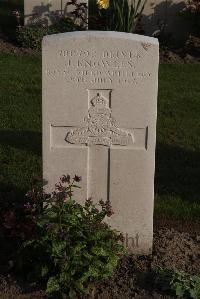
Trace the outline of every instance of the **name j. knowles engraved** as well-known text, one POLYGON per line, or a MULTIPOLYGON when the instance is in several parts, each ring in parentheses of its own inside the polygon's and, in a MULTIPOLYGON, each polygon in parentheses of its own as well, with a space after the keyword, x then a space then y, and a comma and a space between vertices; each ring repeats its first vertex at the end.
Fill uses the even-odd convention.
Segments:
POLYGON ((111 60, 99 59, 101 60, 93 59, 81 59, 74 60, 68 59, 65 64, 67 66, 65 67, 86 68, 100 68, 98 67, 107 68, 128 68, 135 69, 135 66, 133 61, 129 60, 111 60))
POLYGON ((115 119, 111 115, 112 111, 109 107, 109 100, 103 97, 97 92, 97 96, 93 98, 90 102, 90 107, 88 111, 88 118, 86 119, 87 125, 83 128, 78 128, 74 129, 67 133, 65 140, 69 143, 74 144, 99 145, 109 146, 114 145, 119 145, 124 146, 131 145, 135 142, 133 134, 125 130, 121 129, 117 127, 115 119))

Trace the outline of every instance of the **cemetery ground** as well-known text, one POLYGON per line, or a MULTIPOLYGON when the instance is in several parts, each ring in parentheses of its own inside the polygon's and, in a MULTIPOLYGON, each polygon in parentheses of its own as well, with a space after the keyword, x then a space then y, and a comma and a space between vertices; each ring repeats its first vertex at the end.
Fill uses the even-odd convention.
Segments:
MULTIPOLYGON (((200 275, 199 252, 200 232, 199 219, 200 211, 199 192, 200 170, 200 153, 199 117, 200 111, 199 101, 200 87, 199 83, 200 65, 179 64, 167 65, 161 64, 159 71, 158 115, 156 161, 155 191, 156 195, 154 221, 154 248, 152 257, 128 257, 123 259, 115 276, 108 282, 97 287, 96 298, 147 298, 174 298, 174 295, 164 289, 155 278, 155 269, 159 266, 163 268, 176 268, 192 275, 200 275)), ((1 129, 0 140, 0 162, 1 168, 0 185, 1 197, 14 195, 14 201, 19 202, 27 191, 32 177, 42 175, 42 166, 41 145, 42 141, 41 128, 41 58, 39 54, 32 55, 22 55, 0 54, 0 86, 1 94, 0 125, 1 129)), ((0 288, 0 298, 45 298, 44 292, 37 290, 41 287, 27 285, 19 281, 17 286, 13 281, 19 279, 12 276, 7 267, 12 245, 1 240, 1 251, 0 258, 2 278, 0 288)))
MULTIPOLYGON (((161 56, 161 61, 179 63, 191 62, 195 64, 161 64, 159 72, 158 118, 157 135, 155 192, 154 235, 153 255, 149 257, 144 256, 136 257, 130 256, 123 258, 114 277, 107 282, 96 286, 95 298, 149 298, 175 298, 174 294, 167 284, 166 276, 161 273, 157 274, 156 269, 160 266, 164 273, 164 269, 175 268, 191 275, 200 276, 200 261, 199 257, 200 239, 200 211, 199 192, 200 170, 200 135, 199 120, 200 108, 199 103, 200 87, 199 83, 200 71, 200 65, 196 63, 199 59, 177 55, 164 50, 161 56)), ((41 100, 41 56, 33 50, 20 48, 12 44, 9 39, 2 42, 0 37, 0 53, 0 70, 0 190, 0 203, 10 198, 16 203, 21 202, 30 186, 31 178, 42 175, 42 165, 41 100)), ((12 273, 13 250, 17 251, 10 239, 10 243, 2 237, 0 231, 0 299, 19 298, 46 298, 41 286, 28 284, 12 273)), ((22 9, 23 0, 1 0, 0 5, 0 17, 3 34, 3 39, 13 33, 16 25, 10 12, 17 8, 22 9)))

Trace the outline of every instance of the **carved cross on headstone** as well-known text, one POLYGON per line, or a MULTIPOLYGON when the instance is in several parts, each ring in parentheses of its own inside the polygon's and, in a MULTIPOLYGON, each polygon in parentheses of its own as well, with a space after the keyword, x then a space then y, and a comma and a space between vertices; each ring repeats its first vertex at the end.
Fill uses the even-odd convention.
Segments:
MULTIPOLYGON (((111 203, 114 215, 106 220, 107 223, 127 237, 127 241, 134 240, 126 243, 131 252, 142 255, 149 254, 152 248, 153 230, 154 182, 156 131, 158 77, 159 48, 157 39, 128 33, 101 31, 78 31, 67 33, 57 34, 44 37, 43 44, 43 178, 48 182, 44 189, 48 192, 53 191, 55 184, 63 174, 78 175, 82 177, 81 188, 74 191, 74 198, 79 204, 84 204, 86 198, 92 197, 94 202, 108 199, 111 203)), ((60 1, 54 0, 54 4, 60 1)))
MULTIPOLYGON (((143 140, 143 147, 145 147, 146 128, 125 129, 118 126, 117 120, 114 119, 112 115, 112 90, 88 90, 88 116, 84 118, 85 126, 81 127, 62 127, 62 135, 64 138, 65 146, 74 146, 80 148, 88 147, 87 176, 87 196, 97 199, 109 199, 109 193, 110 161, 110 155, 113 148, 122 149, 130 149, 139 146, 139 144, 135 144, 135 132, 138 137, 142 134, 143 140), (65 137, 63 135, 65 130, 65 137)), ((53 132, 56 127, 53 126, 53 132)))

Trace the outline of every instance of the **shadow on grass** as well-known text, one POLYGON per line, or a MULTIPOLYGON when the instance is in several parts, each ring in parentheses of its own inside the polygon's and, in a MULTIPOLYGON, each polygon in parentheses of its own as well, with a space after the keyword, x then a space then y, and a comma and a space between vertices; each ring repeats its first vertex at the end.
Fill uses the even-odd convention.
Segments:
MULTIPOLYGON (((200 174, 200 152, 188 150, 187 149, 158 143, 156 150, 156 162, 155 189, 158 196, 175 196, 190 202, 200 202, 199 190, 200 174)), ((38 132, 24 131, 14 131, 2 130, 0 133, 0 144, 31 152, 41 157, 42 153, 42 134, 38 132)), ((21 195, 23 190, 18 190, 21 195)), ((13 188, 5 188, 10 190, 13 188)))
POLYGON ((33 171, 35 165, 33 165, 33 170, 30 163, 34 163, 39 159, 40 161, 42 154, 42 137, 41 133, 37 132, 25 131, 18 131, 0 130, 0 145, 3 151, 2 154, 1 164, 0 179, 0 191, 3 192, 13 191, 15 194, 15 201, 22 201, 24 197, 29 188, 32 175, 30 174, 33 172, 33 178, 36 170, 33 171), (16 149, 20 151, 16 156, 10 151, 12 148, 16 149), (18 174, 21 178, 17 184, 15 179, 18 174), (4 167, 5 166, 6 171, 4 174, 4 167))
MULTIPOLYGON (((7 274, 8 270, 8 265, 9 265, 8 261, 13 259, 13 255, 16 251, 18 247, 18 236, 12 235, 10 234, 11 230, 9 226, 5 226, 5 219, 7 218, 8 221, 7 224, 16 224, 16 219, 13 215, 13 211, 15 211, 23 204, 25 197, 25 190, 23 190, 23 186, 21 189, 10 182, 7 182, 3 176, 0 176, 0 245, 1 243, 0 250, 0 275, 7 274)), ((17 226, 16 229, 17 231, 17 226)))
POLYGON ((200 202, 200 192, 199 188, 200 176, 200 152, 194 151, 190 151, 183 148, 176 147, 170 146, 163 144, 158 143, 156 151, 156 168, 155 185, 155 189, 156 193, 160 196, 165 195, 172 195, 177 196, 187 201, 192 202, 200 202))
POLYGON ((9 200, 10 201, 12 202, 13 200, 13 204, 17 204, 22 202, 23 201, 28 190, 22 186, 22 188, 20 188, 11 182, 9 181, 8 183, 7 179, 2 176, 0 176, 0 202, 2 197, 3 196, 7 196, 9 200))
POLYGON ((1 130, 0 133, 0 144, 1 144, 17 148, 18 149, 32 152, 37 155, 40 156, 42 155, 42 134, 38 132, 26 131, 17 131, 1 130))

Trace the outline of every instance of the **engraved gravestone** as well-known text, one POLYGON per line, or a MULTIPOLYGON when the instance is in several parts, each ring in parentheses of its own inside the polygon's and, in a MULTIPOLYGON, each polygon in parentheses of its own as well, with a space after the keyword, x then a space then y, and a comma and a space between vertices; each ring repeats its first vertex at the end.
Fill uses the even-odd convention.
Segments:
POLYGON ((110 201, 115 213, 107 222, 125 235, 125 244, 133 253, 144 254, 150 253, 152 248, 153 226, 154 181, 155 156, 158 66, 158 43, 156 39, 127 33, 86 31, 46 36, 43 41, 43 174, 48 183, 48 189, 51 190, 62 174, 77 174, 83 177, 82 188, 75 194, 77 201, 82 202, 87 198, 91 197, 96 201, 102 199, 110 201))

